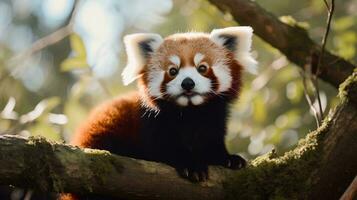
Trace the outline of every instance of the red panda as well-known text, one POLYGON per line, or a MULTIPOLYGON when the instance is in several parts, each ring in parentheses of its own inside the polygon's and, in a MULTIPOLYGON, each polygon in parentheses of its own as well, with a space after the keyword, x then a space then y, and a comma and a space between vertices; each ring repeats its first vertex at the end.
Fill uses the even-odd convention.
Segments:
POLYGON ((202 33, 182 33, 169 36, 164 39, 159 34, 134 34, 125 36, 124 41, 129 62, 122 73, 125 86, 137 80, 139 91, 108 101, 94 110, 87 121, 79 128, 71 143, 78 146, 108 150, 113 153, 125 156, 153 161, 162 162, 175 167, 179 175, 194 182, 207 180, 208 176, 208 165, 221 165, 234 169, 240 169, 246 165, 246 161, 239 155, 231 155, 227 152, 224 141, 226 130, 226 122, 229 115, 229 106, 238 96, 240 92, 242 71, 243 67, 251 72, 255 73, 257 63, 251 55, 252 28, 247 26, 241 26, 214 30, 210 34, 202 33))

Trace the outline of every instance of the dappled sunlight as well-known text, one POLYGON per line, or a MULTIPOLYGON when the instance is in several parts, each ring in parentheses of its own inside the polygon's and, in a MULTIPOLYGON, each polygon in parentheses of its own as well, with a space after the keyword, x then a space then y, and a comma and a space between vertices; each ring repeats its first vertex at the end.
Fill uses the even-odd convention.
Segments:
MULTIPOLYGON (((172 1, 162 0, 135 1, 93 0, 80 1, 68 0, 27 1, 23 0, 9 1, 0 1, 0 80, 1 85, 0 107, 1 113, 0 132, 4 133, 11 127, 25 135, 41 135, 60 140, 68 140, 78 125, 88 114, 90 109, 102 101, 135 89, 133 85, 125 88, 121 81, 121 72, 126 63, 122 39, 125 34, 140 32, 157 32, 164 37, 173 33, 190 31, 209 32, 215 28, 238 25, 229 13, 222 13, 207 1, 181 0, 172 1), (63 38, 29 54, 19 61, 12 59, 27 51, 38 40, 64 27, 73 21, 73 29, 63 38), (60 101, 48 110, 43 102, 54 98, 60 101)), ((304 87, 299 70, 284 56, 274 48, 257 37, 253 38, 253 55, 259 62, 259 74, 253 75, 243 72, 243 88, 239 99, 232 107, 231 117, 228 123, 227 145, 232 153, 240 153, 249 159, 264 154, 275 148, 280 154, 294 147, 299 139, 316 126, 313 116, 313 110, 306 102, 304 95, 304 87)), ((314 39, 319 41, 324 27, 325 19, 321 14, 325 12, 323 4, 309 1, 295 2, 296 8, 291 8, 288 3, 276 2, 272 4, 261 1, 257 1, 289 23, 297 23, 306 27, 314 39), (293 12, 291 16, 286 15, 293 12)), ((327 45, 346 58, 356 59, 356 33, 355 14, 350 16, 338 16, 332 25, 331 41, 327 45)), ((322 108, 325 113, 336 103, 335 96, 337 91, 328 85, 322 82, 320 92, 322 108)), ((345 6, 349 5, 349 14, 356 10, 347 0, 345 6)), ((318 102, 315 98, 312 103, 314 110, 318 109, 318 102)), ((311 83, 307 83, 307 89, 311 90, 311 83)))

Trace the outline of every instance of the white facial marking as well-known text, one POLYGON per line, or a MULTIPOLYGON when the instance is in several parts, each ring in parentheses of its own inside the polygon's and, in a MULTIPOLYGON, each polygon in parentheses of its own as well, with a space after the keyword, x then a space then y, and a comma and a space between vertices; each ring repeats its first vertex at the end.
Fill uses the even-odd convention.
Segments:
POLYGON ((183 90, 181 86, 183 80, 188 77, 192 79, 194 81, 195 85, 194 89, 191 91, 196 92, 201 94, 210 92, 211 88, 211 80, 205 77, 200 74, 199 73, 195 67, 185 67, 180 69, 178 74, 174 79, 167 83, 167 93, 172 96, 177 96, 181 94, 182 94, 183 90))
POLYGON ((181 96, 176 100, 179 105, 183 106, 187 106, 189 102, 189 99, 188 98, 184 96, 181 96))
POLYGON ((153 71, 151 71, 149 72, 148 79, 148 86, 149 94, 153 97, 162 97, 161 86, 164 79, 164 75, 165 73, 163 70, 157 69, 153 71))
POLYGON ((169 60, 174 64, 177 66, 180 66, 180 62, 181 64, 180 59, 177 55, 173 55, 171 56, 170 56, 169 60))
POLYGON ((197 53, 194 57, 194 62, 195 66, 199 66, 197 65, 200 64, 201 60, 202 61, 204 57, 204 55, 200 53, 197 53))
POLYGON ((204 101, 203 97, 199 95, 196 95, 194 96, 190 99, 193 105, 199 105, 203 103, 204 101))
POLYGON ((217 78, 219 87, 218 86, 217 92, 224 92, 228 90, 231 86, 232 84, 232 80, 231 71, 229 67, 222 62, 218 62, 212 66, 212 69, 214 73, 217 78))
POLYGON ((231 71, 228 66, 222 63, 223 62, 219 62, 212 66, 212 68, 214 75, 216 75, 218 82, 218 87, 217 92, 224 92, 228 90, 232 85, 232 78, 231 71))

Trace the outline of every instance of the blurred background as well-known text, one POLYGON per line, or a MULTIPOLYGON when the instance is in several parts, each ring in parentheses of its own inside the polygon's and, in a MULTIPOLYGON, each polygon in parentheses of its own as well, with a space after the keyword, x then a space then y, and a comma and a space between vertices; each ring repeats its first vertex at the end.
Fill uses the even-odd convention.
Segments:
MULTIPOLYGON (((68 141, 78 124, 87 117, 89 110, 102 101, 135 89, 135 83, 128 87, 123 87, 120 74, 127 61, 123 48, 122 39, 125 34, 137 32, 157 32, 164 36, 179 32, 196 31, 209 33, 212 29, 238 25, 229 14, 222 13, 206 0, 84 0, 80 1, 70 0, 0 0, 0 134, 18 134, 26 137, 40 135, 55 141, 68 141)), ((244 88, 240 98, 233 106, 228 128, 227 144, 231 153, 239 153, 250 159, 275 149, 281 154, 295 146, 300 138, 316 128, 314 117, 304 97, 304 90, 299 68, 294 66, 278 51, 255 36, 253 44, 253 53, 259 62, 259 75, 244 74, 244 88)), ((324 33, 327 12, 322 0, 302 0, 298 1, 288 0, 256 0, 262 7, 278 16, 287 23, 294 21, 306 29, 314 40, 319 43, 324 33)), ((356 52, 357 44, 357 0, 341 0, 337 3, 327 49, 349 60, 357 62, 356 52)), ((336 104, 337 90, 321 81, 320 95, 325 113, 336 104)))

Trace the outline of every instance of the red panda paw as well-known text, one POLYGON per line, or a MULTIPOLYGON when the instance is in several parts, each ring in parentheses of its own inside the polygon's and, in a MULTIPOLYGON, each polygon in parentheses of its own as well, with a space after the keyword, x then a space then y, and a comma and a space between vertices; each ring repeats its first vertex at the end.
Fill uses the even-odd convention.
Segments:
POLYGON ((245 159, 242 157, 238 155, 228 155, 228 157, 227 158, 224 166, 231 169, 240 169, 246 167, 247 163, 245 159))
POLYGON ((192 182, 202 182, 207 180, 208 178, 208 165, 197 165, 199 166, 194 166, 181 168, 177 169, 178 174, 182 177, 191 181, 192 182))

